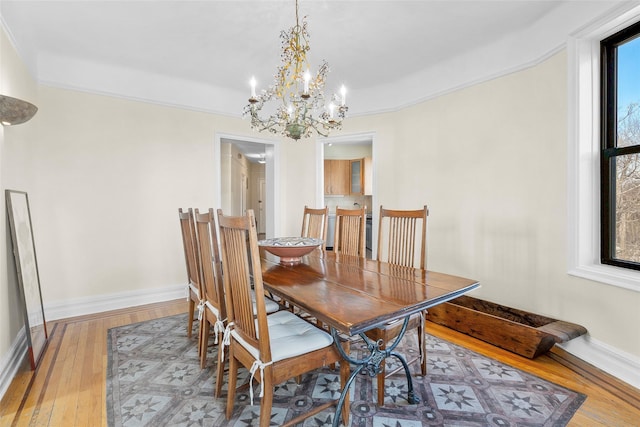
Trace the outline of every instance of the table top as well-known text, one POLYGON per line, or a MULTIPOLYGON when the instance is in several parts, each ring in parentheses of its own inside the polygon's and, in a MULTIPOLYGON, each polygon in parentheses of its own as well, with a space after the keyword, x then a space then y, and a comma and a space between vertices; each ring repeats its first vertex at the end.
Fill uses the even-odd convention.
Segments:
POLYGON ((337 255, 333 252, 317 250, 303 257, 301 263, 296 265, 281 265, 278 258, 261 249, 263 282, 265 289, 297 306, 323 322, 346 334, 355 335, 397 319, 401 319, 457 297, 479 287, 477 281, 456 276, 424 270, 394 266, 390 264, 351 256, 337 255))

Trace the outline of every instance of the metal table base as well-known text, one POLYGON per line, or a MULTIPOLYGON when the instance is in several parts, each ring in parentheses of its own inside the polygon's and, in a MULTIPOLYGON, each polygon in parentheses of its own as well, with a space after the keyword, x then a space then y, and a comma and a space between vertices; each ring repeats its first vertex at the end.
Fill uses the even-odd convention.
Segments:
POLYGON ((388 348, 380 349, 385 344, 382 340, 372 341, 363 333, 358 334, 364 341, 370 354, 362 359, 353 359, 350 355, 346 354, 340 342, 340 338, 337 330, 332 327, 331 332, 334 342, 341 356, 349 363, 357 368, 352 372, 345 385, 342 391, 336 407, 336 413, 333 420, 333 427, 338 427, 340 424, 341 414, 346 396, 354 380, 359 373, 364 372, 374 379, 381 371, 381 366, 382 361, 389 357, 395 357, 400 361, 404 369, 406 375, 408 387, 407 400, 410 404, 416 404, 421 401, 414 391, 413 384, 408 364, 402 355, 394 351, 397 346, 405 334, 410 317, 406 317, 399 333, 394 342, 388 348))

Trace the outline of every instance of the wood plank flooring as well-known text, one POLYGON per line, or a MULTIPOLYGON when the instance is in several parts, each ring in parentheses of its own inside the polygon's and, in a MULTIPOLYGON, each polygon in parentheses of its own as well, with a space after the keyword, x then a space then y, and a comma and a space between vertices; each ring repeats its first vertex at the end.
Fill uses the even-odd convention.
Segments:
MULTIPOLYGON (((113 327, 186 312, 187 304, 182 300, 155 304, 62 320, 48 323, 49 343, 35 376, 30 370, 26 358, 20 371, 13 381, 0 404, 0 426, 107 426, 106 405, 107 330, 113 327)), ((589 396, 572 419, 569 426, 604 426, 613 427, 640 426, 640 391, 591 366, 560 349, 555 348, 549 353, 532 360, 513 354, 430 322, 427 331, 432 334, 589 396)))

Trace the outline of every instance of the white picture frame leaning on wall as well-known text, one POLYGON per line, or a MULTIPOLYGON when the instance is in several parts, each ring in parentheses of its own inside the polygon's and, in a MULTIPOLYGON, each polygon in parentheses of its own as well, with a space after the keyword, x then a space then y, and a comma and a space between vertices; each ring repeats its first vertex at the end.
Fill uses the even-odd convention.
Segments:
POLYGON ((22 191, 5 190, 8 219, 10 229, 19 290, 23 305, 25 317, 25 326, 31 370, 35 370, 43 354, 48 341, 48 337, 44 313, 38 268, 28 198, 27 193, 22 191))

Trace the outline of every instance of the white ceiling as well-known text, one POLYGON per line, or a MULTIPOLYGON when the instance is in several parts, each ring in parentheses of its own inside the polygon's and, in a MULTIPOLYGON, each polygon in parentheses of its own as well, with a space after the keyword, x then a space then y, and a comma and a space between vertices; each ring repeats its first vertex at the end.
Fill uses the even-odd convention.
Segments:
MULTIPOLYGON (((4 1, 2 13, 21 50, 27 54, 30 64, 37 60, 37 55, 46 54, 116 65, 224 87, 245 88, 252 72, 264 83, 272 76, 279 61, 279 32, 295 23, 294 1, 237 1, 4 1)), ((534 22, 560 4, 552 1, 323 1, 301 0, 300 15, 308 15, 313 60, 329 60, 334 72, 357 90, 388 83, 456 54, 488 43, 534 22)))
MULTIPOLYGON (((269 84, 279 63, 281 30, 291 27, 295 23, 294 0, 266 1, 172 1, 162 0, 99 1, 91 0, 61 1, 0 0, 0 11, 3 24, 25 63, 40 83, 230 115, 239 116, 249 93, 248 81, 253 74, 262 88, 269 84)), ((524 63, 532 63, 563 45, 569 32, 617 2, 609 1, 450 0, 376 1, 354 0, 300 0, 300 16, 307 15, 311 46, 310 59, 313 67, 326 59, 331 68, 326 90, 335 92, 343 82, 347 87, 350 115, 394 110, 477 80, 489 78, 524 63)))

